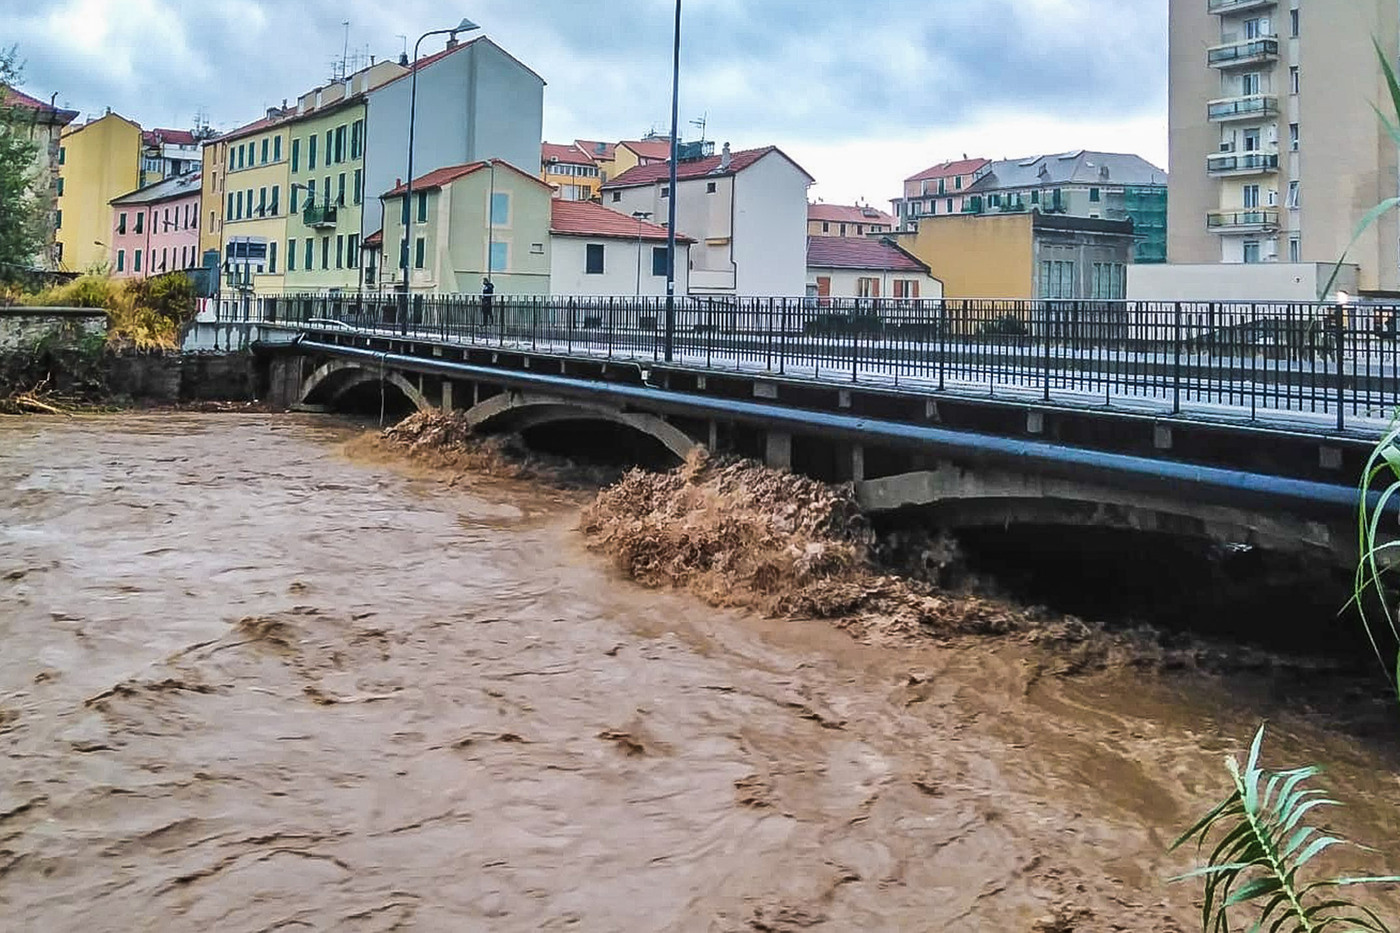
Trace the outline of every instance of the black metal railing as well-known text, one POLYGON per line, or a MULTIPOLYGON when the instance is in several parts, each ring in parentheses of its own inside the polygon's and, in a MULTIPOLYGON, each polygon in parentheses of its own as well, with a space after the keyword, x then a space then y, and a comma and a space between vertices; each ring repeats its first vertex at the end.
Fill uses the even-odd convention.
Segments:
MULTIPOLYGON (((673 357, 675 367, 749 372, 828 381, 897 385, 913 390, 1001 393, 1105 406, 1149 399, 1151 411, 1228 420, 1283 412, 1327 414, 1341 430, 1348 416, 1388 420, 1400 406, 1400 305, 1244 302, 1031 301, 685 297, 676 299, 673 357)), ((487 346, 571 356, 658 362, 666 358, 665 298, 500 297, 460 296, 341 293, 260 297, 256 305, 262 318, 320 333, 411 338, 417 341, 487 346)))

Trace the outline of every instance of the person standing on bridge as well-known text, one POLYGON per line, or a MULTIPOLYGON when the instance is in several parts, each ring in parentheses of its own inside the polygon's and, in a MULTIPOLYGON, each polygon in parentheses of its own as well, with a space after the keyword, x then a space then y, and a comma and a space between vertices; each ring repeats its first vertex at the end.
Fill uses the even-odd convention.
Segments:
POLYGON ((492 323, 493 311, 493 298, 495 289, 492 280, 488 277, 483 280, 481 304, 482 324, 488 326, 492 323))

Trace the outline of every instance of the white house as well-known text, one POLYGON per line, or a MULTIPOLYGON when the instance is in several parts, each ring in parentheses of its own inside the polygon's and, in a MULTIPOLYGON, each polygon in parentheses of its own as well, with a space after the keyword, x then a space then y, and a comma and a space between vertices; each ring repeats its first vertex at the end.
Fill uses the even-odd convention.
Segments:
MULTIPOLYGON (((721 155, 681 162, 678 166, 677 229, 697 241, 690 252, 689 294, 697 295, 728 295, 792 297, 804 295, 806 279, 807 191, 815 179, 775 146, 732 153, 727 143, 721 155)), ((603 206, 627 215, 645 211, 658 223, 667 222, 670 196, 669 161, 636 166, 603 185, 603 206)))
POLYGON ((881 238, 850 238, 813 236, 808 243, 807 294, 812 297, 920 299, 943 298, 943 283, 932 276, 927 265, 889 241, 881 238))
MULTIPOLYGON (((668 252, 666 228, 589 202, 555 199, 552 204, 550 294, 572 296, 665 296, 668 252)), ((689 237, 677 236, 676 294, 686 295, 691 241, 689 237)))

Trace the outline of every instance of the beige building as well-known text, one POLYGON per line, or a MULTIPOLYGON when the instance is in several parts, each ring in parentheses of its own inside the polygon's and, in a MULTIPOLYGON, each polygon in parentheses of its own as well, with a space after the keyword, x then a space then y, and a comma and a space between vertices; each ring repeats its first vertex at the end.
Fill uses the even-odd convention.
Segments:
POLYGON ((844 205, 816 203, 808 205, 808 235, 814 237, 846 238, 893 232, 895 224, 895 217, 868 205, 844 205))
POLYGON ((75 111, 61 109, 25 94, 17 89, 0 85, 0 122, 8 121, 8 129, 23 136, 35 144, 34 162, 31 168, 32 190, 45 205, 44 243, 41 254, 33 258, 38 269, 55 272, 60 266, 56 243, 56 220, 62 181, 59 169, 60 139, 65 128, 80 115, 75 111))
MULTIPOLYGON (((1393 0, 1286 0, 1170 0, 1170 157, 1168 257, 1171 264, 1232 263, 1334 264, 1344 253, 1359 221, 1375 205, 1400 193, 1396 145, 1387 137, 1373 107, 1389 108, 1389 96, 1373 44, 1374 36, 1391 62, 1400 57, 1400 4, 1393 0)), ((1360 269, 1359 287, 1365 291, 1400 289, 1400 224, 1392 211, 1368 230, 1347 255, 1360 269)))

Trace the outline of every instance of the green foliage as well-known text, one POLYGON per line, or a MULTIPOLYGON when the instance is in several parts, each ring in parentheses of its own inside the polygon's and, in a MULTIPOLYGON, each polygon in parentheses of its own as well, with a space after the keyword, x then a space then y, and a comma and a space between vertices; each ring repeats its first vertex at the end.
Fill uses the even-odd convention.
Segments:
POLYGON ((21 72, 16 48, 0 49, 0 283, 14 282, 33 267, 35 258, 43 248, 47 205, 37 189, 32 165, 39 151, 38 143, 32 139, 23 112, 8 105, 6 88, 17 85, 21 72))
POLYGON ((1225 759, 1235 788, 1232 794, 1174 843, 1173 851, 1194 840, 1202 850, 1210 837, 1220 836, 1206 866, 1174 880, 1205 879, 1202 919, 1204 933, 1230 933, 1230 910, 1243 907, 1261 911, 1249 930, 1276 933, 1318 933, 1331 929, 1388 933, 1390 928, 1369 908, 1349 902, 1340 892, 1358 885, 1400 884, 1400 877, 1350 878, 1305 882, 1299 872, 1325 851, 1349 843, 1309 825, 1305 818, 1320 808, 1340 805, 1307 783, 1321 772, 1316 766, 1275 773, 1259 766, 1259 757, 1265 730, 1260 727, 1243 768, 1233 756, 1225 759))
POLYGON ((128 346, 144 350, 177 348, 184 328, 193 318, 197 310, 195 286, 183 272, 148 279, 114 280, 104 276, 83 276, 67 284, 46 289, 28 298, 27 303, 37 306, 95 308, 106 309, 109 319, 108 342, 115 346, 128 346))
POLYGON ((980 334, 987 336, 1027 336, 1029 331, 1025 321, 1019 316, 1008 313, 982 323, 979 329, 980 334))
POLYGON ((1400 500, 1400 426, 1393 426, 1375 447, 1366 465, 1360 484, 1358 525, 1360 558, 1354 581, 1353 602, 1364 624, 1371 643, 1387 673, 1391 673, 1390 652, 1395 651, 1394 673, 1397 696, 1400 697, 1400 624, 1397 620, 1385 578, 1392 572, 1400 540, 1385 540, 1382 536, 1383 519, 1388 511, 1393 517, 1400 500), (1373 593, 1380 608, 1381 619, 1367 612, 1369 594, 1373 593))

